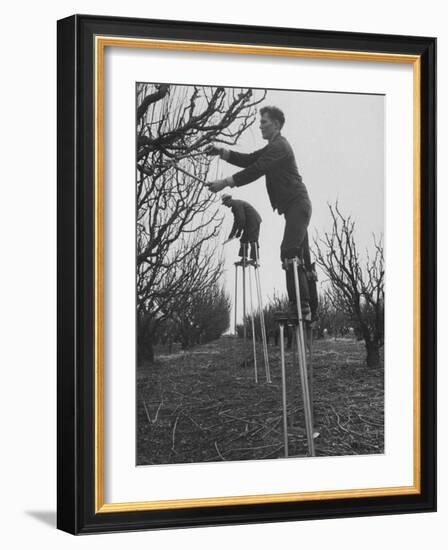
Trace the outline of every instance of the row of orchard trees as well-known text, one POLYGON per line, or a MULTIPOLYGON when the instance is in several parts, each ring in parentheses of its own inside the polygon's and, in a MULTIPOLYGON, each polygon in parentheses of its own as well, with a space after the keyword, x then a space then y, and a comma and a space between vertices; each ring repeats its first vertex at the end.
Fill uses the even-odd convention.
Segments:
MULTIPOLYGON (((325 277, 319 297, 319 305, 317 317, 314 326, 316 336, 321 339, 325 334, 336 337, 345 336, 352 331, 358 340, 363 340, 366 348, 366 362, 371 368, 380 364, 380 351, 384 344, 384 257, 382 240, 373 238, 373 254, 360 254, 355 241, 355 223, 352 218, 341 213, 338 204, 328 206, 332 222, 331 230, 321 237, 317 236, 314 242, 314 251, 315 259, 325 277)), ((278 328, 274 315, 275 311, 285 311, 288 307, 287 299, 274 296, 264 308, 264 316, 268 338, 278 343, 278 328)), ((255 315, 256 339, 261 340, 259 315, 255 315)), ((246 330, 251 338, 252 327, 250 319, 246 319, 246 330)), ((291 345, 291 335, 287 331, 288 344, 291 345)), ((241 336, 243 332, 240 326, 238 332, 241 336)))
POLYGON ((199 344, 203 344, 219 338, 229 327, 231 305, 229 297, 219 284, 215 284, 202 292, 196 292, 184 301, 184 308, 180 311, 174 312, 164 321, 156 324, 148 335, 142 332, 138 337, 144 341, 150 339, 153 346, 162 345, 166 350, 171 351, 174 344, 179 344, 184 350, 199 344))
POLYGON ((248 89, 137 83, 137 106, 136 211, 137 227, 136 231, 137 345, 139 360, 150 361, 154 360, 154 345, 171 334, 186 347, 225 331, 229 323, 229 303, 219 284, 223 268, 222 258, 215 252, 222 223, 216 197, 195 179, 185 173, 192 174, 203 181, 207 180, 211 160, 203 151, 212 142, 233 145, 255 121, 256 105, 264 99, 264 93, 248 89), (213 320, 204 318, 213 314, 213 320))

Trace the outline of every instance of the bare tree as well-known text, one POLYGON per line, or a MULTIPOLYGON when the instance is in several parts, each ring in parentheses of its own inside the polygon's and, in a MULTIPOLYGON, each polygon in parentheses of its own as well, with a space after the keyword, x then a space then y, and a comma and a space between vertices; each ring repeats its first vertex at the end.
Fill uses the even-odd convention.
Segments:
POLYGON ((377 366, 381 360, 379 352, 384 342, 384 261, 382 241, 374 238, 373 246, 374 254, 372 258, 368 255, 363 263, 356 247, 355 236, 355 223, 350 216, 345 217, 340 211, 337 204, 333 207, 329 205, 332 222, 332 232, 326 232, 322 239, 315 239, 316 253, 316 260, 323 270, 329 280, 330 284, 326 291, 327 298, 334 308, 347 316, 353 322, 355 330, 361 335, 365 343, 367 354, 366 363, 372 367, 377 366))
POLYGON ((136 210, 137 224, 137 310, 139 359, 153 360, 153 346, 160 326, 181 311, 191 296, 202 293, 207 286, 215 284, 222 272, 222 260, 213 252, 222 223, 217 204, 217 198, 200 182, 207 179, 211 160, 203 151, 212 141, 232 145, 254 123, 257 104, 264 99, 265 94, 247 89, 233 89, 218 87, 156 85, 139 83, 137 87, 137 168, 136 210))
POLYGON ((190 296, 182 310, 178 315, 177 330, 179 334, 179 338, 183 349, 199 344, 207 343, 220 337, 229 327, 231 306, 229 297, 223 288, 216 283, 206 288, 203 292, 190 296))

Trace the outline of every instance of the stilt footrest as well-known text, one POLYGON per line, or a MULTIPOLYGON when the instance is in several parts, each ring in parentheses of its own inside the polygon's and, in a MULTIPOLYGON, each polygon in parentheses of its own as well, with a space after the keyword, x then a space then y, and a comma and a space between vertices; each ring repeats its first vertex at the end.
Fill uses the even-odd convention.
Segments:
POLYGON ((274 318, 276 322, 281 323, 286 323, 292 325, 297 325, 299 322, 299 320, 296 313, 288 311, 279 311, 274 313, 274 318))

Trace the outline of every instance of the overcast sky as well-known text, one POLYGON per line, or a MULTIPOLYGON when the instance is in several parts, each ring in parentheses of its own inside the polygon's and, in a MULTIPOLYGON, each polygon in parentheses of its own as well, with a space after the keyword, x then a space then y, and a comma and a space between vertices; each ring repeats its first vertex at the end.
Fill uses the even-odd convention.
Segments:
MULTIPOLYGON (((301 91, 269 91, 265 101, 259 106, 276 105, 284 111, 286 120, 282 133, 290 143, 295 153, 298 166, 312 202, 313 212, 309 228, 310 244, 317 233, 321 234, 331 226, 327 203, 333 204, 338 199, 341 211, 352 216, 356 223, 356 241, 360 252, 372 246, 372 234, 379 236, 384 234, 384 96, 301 91)), ((233 197, 245 200, 252 204, 262 216, 260 243, 261 276, 264 301, 275 292, 285 294, 284 273, 281 268, 279 257, 284 225, 284 218, 273 212, 268 198, 264 177, 244 187, 231 189, 233 197)), ((225 255, 225 287, 232 297, 234 292, 234 262, 237 258, 239 241, 233 241, 224 247, 225 255)), ((248 153, 268 143, 261 138, 257 121, 232 149, 248 153)), ((217 159, 210 169, 209 176, 225 177, 236 172, 238 168, 217 159)), ((223 206, 225 215, 224 236, 228 235, 233 222, 231 211, 223 206)))

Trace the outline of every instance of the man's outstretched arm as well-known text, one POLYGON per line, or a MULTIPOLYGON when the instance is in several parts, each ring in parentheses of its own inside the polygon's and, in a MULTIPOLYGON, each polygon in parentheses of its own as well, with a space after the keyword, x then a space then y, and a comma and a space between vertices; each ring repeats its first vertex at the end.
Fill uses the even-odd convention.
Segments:
MULTIPOLYGON (((282 142, 277 141, 268 145, 262 149, 252 154, 257 155, 256 160, 243 170, 224 180, 217 180, 210 183, 209 188, 212 192, 218 192, 222 190, 226 187, 239 187, 255 181, 271 169, 278 163, 285 161, 291 153, 282 142)), ((230 151, 230 159, 235 153, 230 151)))
POLYGON ((277 142, 271 143, 260 151, 255 161, 248 166, 243 170, 232 175, 234 186, 243 186, 256 180, 269 171, 277 164, 281 163, 287 159, 290 153, 286 147, 281 142, 275 141, 277 142))
POLYGON ((233 201, 232 210, 232 211, 234 215, 235 222, 240 229, 243 230, 246 226, 246 217, 244 207, 239 201, 233 201))
POLYGON ((248 154, 241 153, 218 147, 213 145, 206 149, 206 153, 211 156, 215 155, 215 156, 219 155, 220 158, 233 165, 243 168, 247 167, 254 163, 257 159, 262 153, 265 148, 258 150, 248 154))
POLYGON ((238 235, 239 229, 236 219, 233 224, 233 226, 230 233, 228 237, 228 240, 232 239, 233 237, 237 237, 238 235))

